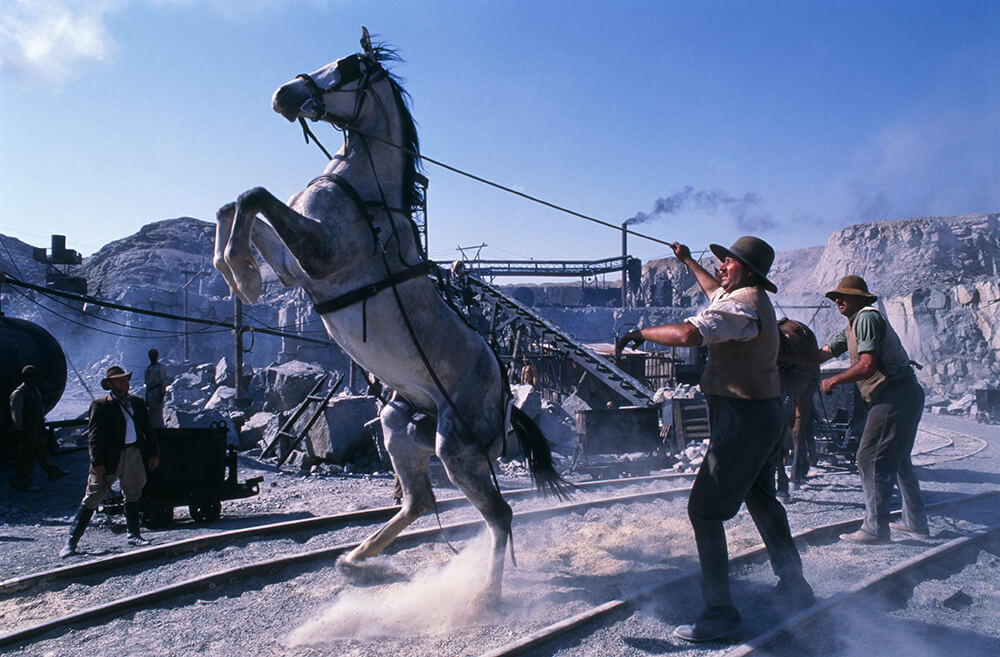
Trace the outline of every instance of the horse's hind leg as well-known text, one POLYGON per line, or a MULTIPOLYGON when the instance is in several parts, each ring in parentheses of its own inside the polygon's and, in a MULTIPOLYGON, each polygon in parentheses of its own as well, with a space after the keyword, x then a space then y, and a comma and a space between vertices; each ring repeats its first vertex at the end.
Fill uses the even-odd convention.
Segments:
POLYGON ((432 453, 433 424, 423 425, 411 422, 413 412, 408 407, 392 401, 382 409, 381 418, 386 447, 403 491, 401 507, 395 516, 348 554, 343 561, 349 565, 379 554, 404 529, 421 515, 433 507, 434 497, 428 470, 429 459, 432 453))
POLYGON ((458 438, 455 431, 445 434, 439 433, 436 452, 450 479, 465 495, 484 517, 491 535, 492 544, 489 564, 484 586, 470 603, 473 607, 486 610, 496 608, 501 600, 501 591, 506 549, 511 530, 512 511, 495 486, 490 469, 490 458, 477 443, 458 438))

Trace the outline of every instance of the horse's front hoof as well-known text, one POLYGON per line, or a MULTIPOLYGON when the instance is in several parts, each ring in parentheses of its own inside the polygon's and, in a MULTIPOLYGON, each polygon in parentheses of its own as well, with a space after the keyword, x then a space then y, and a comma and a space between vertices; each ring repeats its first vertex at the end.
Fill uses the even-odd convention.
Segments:
POLYGON ((469 603, 469 608, 476 613, 494 613, 500 608, 501 602, 501 596, 499 592, 491 589, 481 591, 472 598, 469 603))
POLYGON ((335 562, 337 568, 346 573, 354 573, 359 569, 361 560, 356 557, 353 552, 339 555, 335 562))

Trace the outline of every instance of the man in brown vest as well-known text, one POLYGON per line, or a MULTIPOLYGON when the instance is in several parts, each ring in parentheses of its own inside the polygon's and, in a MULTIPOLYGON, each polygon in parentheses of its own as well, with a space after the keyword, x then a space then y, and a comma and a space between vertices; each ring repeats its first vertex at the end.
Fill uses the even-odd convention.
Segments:
POLYGON ((637 346, 647 339, 666 346, 708 346, 708 362, 700 385, 708 400, 711 434, 710 443, 689 497, 688 512, 694 530, 702 573, 702 592, 706 610, 695 623, 676 627, 674 635, 689 641, 709 641, 731 636, 739 627, 741 619, 731 600, 727 544, 723 522, 735 516, 744 501, 767 547, 773 570, 780 579, 776 589, 781 602, 797 609, 814 603, 813 591, 802 575, 801 560, 793 540, 784 508, 775 496, 775 476, 786 417, 781 401, 777 364, 779 337, 774 310, 766 292, 778 290, 767 278, 775 254, 769 244, 753 236, 740 237, 729 249, 711 243, 711 251, 722 261, 719 281, 697 263, 684 244, 671 244, 676 257, 689 268, 710 301, 709 307, 683 322, 633 330, 618 340, 616 354, 631 343, 637 346))
POLYGON ((924 392, 916 378, 908 355, 888 321, 878 310, 871 306, 877 299, 861 276, 849 275, 842 278, 837 287, 826 294, 837 306, 841 314, 848 318, 848 327, 820 350, 818 360, 824 361, 847 352, 850 359, 850 368, 821 381, 821 390, 830 395, 834 386, 855 382, 869 407, 867 419, 857 453, 857 460, 866 506, 865 520, 857 532, 842 535, 840 539, 863 544, 888 543, 891 529, 912 535, 929 536, 929 528, 919 486, 910 457, 923 408, 924 392), (889 505, 893 488, 898 482, 903 508, 901 522, 890 523, 889 505))

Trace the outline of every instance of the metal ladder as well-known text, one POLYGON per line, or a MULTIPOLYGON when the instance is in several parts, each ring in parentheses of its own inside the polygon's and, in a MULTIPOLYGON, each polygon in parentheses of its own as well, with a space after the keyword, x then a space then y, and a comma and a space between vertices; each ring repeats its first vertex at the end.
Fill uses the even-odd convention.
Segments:
POLYGON ((329 379, 330 374, 324 374, 270 441, 261 451, 261 458, 265 458, 282 438, 290 440, 287 448, 278 460, 277 466, 280 467, 288 459, 292 452, 306 436, 326 408, 329 401, 340 386, 344 379, 343 375, 339 374, 327 393, 323 395, 318 395, 321 388, 329 379), (312 404, 317 404, 303 429, 297 435, 291 432, 296 424, 307 411, 312 404))
POLYGON ((520 321, 533 325, 537 329, 558 349, 585 371, 625 399, 628 404, 638 406, 652 406, 655 393, 636 379, 610 361, 598 355, 558 327, 486 282, 473 276, 469 276, 468 280, 481 294, 509 314, 517 316, 520 321))

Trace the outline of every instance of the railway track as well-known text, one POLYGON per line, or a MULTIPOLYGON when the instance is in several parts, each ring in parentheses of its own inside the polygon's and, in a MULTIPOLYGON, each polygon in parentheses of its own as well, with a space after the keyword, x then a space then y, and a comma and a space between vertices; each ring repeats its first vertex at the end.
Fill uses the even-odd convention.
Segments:
MULTIPOLYGON (((817 635, 829 634, 829 626, 823 626, 822 617, 854 604, 861 597, 877 591, 913 585, 913 578, 926 577, 931 568, 985 543, 1000 538, 1000 510, 996 509, 1000 491, 965 496, 928 506, 928 513, 944 514, 959 508, 966 516, 971 506, 975 506, 987 523, 951 540, 929 542, 918 547, 898 544, 877 547, 893 553, 886 558, 895 562, 891 567, 865 575, 860 566, 849 581, 861 581, 824 599, 818 594, 819 601, 811 607, 786 616, 771 613, 757 614, 758 609, 752 604, 743 610, 745 629, 748 625, 754 636, 725 654, 730 657, 764 654, 803 655, 802 644, 810 642, 804 628, 811 626, 817 635), (783 641, 791 643, 786 652, 775 652, 775 646, 783 641)), ((593 605, 584 611, 562 618, 513 641, 483 653, 479 657, 510 657, 526 655, 598 654, 585 646, 590 639, 605 644, 608 636, 619 636, 627 632, 617 628, 609 630, 609 625, 625 625, 628 614, 649 606, 669 594, 676 595, 678 589, 696 589, 701 571, 693 569, 640 589, 628 596, 593 605)), ((839 533, 856 529, 862 523, 860 518, 815 527, 795 535, 797 543, 806 545, 807 552, 812 548, 847 550, 864 550, 872 547, 833 543, 839 533)), ((731 571, 745 574, 751 569, 766 570, 766 549, 761 546, 730 556, 731 571)), ((673 655, 705 654, 706 650, 677 639, 667 652, 673 655)), ((701 604, 683 609, 683 617, 688 619, 701 604)), ((810 560, 804 556, 806 574, 810 576, 810 560)), ((659 634, 669 636, 669 628, 664 628, 659 634)), ((695 601, 689 594, 687 604, 695 601)))
MULTIPOLYGON (((384 507, 364 511, 277 523, 213 534, 142 549, 20 577, 0 583, 0 594, 27 596, 33 589, 43 588, 50 597, 54 591, 79 583, 99 588, 111 573, 141 564, 173 563, 178 559, 235 543, 276 536, 282 539, 261 548, 259 540, 250 544, 259 554, 251 561, 235 567, 197 574, 179 582, 149 584, 157 578, 147 568, 137 577, 143 590, 56 616, 42 619, 0 635, 0 646, 15 644, 50 631, 163 602, 186 594, 234 584, 254 576, 273 576, 288 566, 333 560, 355 547, 377 526, 396 513, 399 507, 384 507), (292 542, 314 542, 322 531, 323 548, 293 550, 292 542), (296 539, 288 537, 295 533, 303 535, 296 539), (323 531, 339 525, 342 529, 323 531), (346 534, 354 539, 342 541, 346 534)), ((454 540, 472 535, 481 529, 482 521, 464 498, 450 498, 438 502, 438 512, 466 508, 469 519, 405 532, 390 546, 392 551, 417 544, 441 539, 454 540)), ((515 521, 531 520, 611 505, 681 497, 689 491, 688 486, 673 487, 623 495, 603 496, 574 503, 544 506, 515 513, 515 521)), ((575 484, 579 490, 589 492, 631 485, 682 482, 694 478, 689 474, 667 474, 575 484)), ((533 488, 504 491, 508 500, 538 498, 533 488)), ((69 605, 48 599, 45 606, 62 609, 69 605)), ((87 598, 102 598, 96 591, 87 598)))
MULTIPOLYGON (((0 581, 0 595, 26 590, 43 583, 50 584, 95 574, 110 572, 119 568, 165 558, 177 557, 210 549, 238 541, 271 536, 287 536, 300 532, 313 532, 331 527, 359 524, 365 527, 386 521, 396 513, 399 507, 396 505, 266 524, 208 534, 76 563, 0 581)), ((575 488, 581 492, 662 482, 683 481, 694 479, 694 473, 667 473, 661 474, 575 483, 575 488)), ((437 500, 436 512, 471 507, 464 495, 437 500)), ((503 490, 504 497, 510 502, 538 498, 537 490, 531 488, 503 490)))
MULTIPOLYGON (((344 600, 375 600, 372 606, 392 601, 393 576, 388 562, 404 567, 442 560, 441 536, 466 549, 482 523, 462 498, 440 501, 443 528, 433 527, 433 517, 395 542, 390 551, 408 549, 407 558, 388 559, 377 566, 373 580, 356 582, 328 564, 397 510, 391 507, 222 532, 130 552, 0 582, 0 624, 4 625, 0 651, 26 655, 59 654, 67 643, 103 635, 121 635, 136 618, 157 617, 160 631, 177 617, 194 619, 208 611, 220 628, 249 612, 258 620, 252 643, 208 650, 200 642, 191 652, 223 655, 244 654, 250 645, 261 654, 287 654, 266 633, 284 636, 302 622, 299 613, 315 613, 315 596, 301 597, 302 588, 325 587, 344 600), (276 609, 294 609, 291 619, 276 609), (264 599, 281 596, 277 605, 264 599)), ((541 507, 530 491, 504 491, 515 507, 515 542, 521 541, 519 557, 529 556, 529 568, 510 571, 504 614, 521 618, 474 621, 458 651, 434 643, 435 639, 416 635, 395 643, 378 638, 379 650, 367 652, 374 644, 353 643, 343 654, 445 654, 524 655, 615 654, 600 647, 577 651, 574 647, 621 642, 622 624, 669 598, 689 607, 662 613, 668 622, 653 635, 668 636, 673 626, 690 618, 690 605, 698 604, 693 540, 687 535, 668 536, 687 524, 683 506, 686 488, 602 497, 571 505, 541 507), (607 575, 589 572, 560 553, 531 570, 530 560, 539 549, 537 541, 525 550, 523 542, 546 528, 578 534, 569 550, 595 541, 582 525, 595 513, 616 514, 622 508, 639 519, 639 533, 679 544, 689 555, 665 548, 659 566, 647 559, 624 565, 615 576, 617 591, 602 599, 575 583, 607 575), (542 613, 523 613, 521 596, 558 599, 542 613), (534 577, 556 593, 525 591, 524 581, 534 577), (646 520, 658 515, 672 516, 677 524, 667 529, 646 520), (562 580, 572 581, 573 591, 559 595, 562 580)), ((758 605, 750 603, 740 650, 772 653, 817 623, 822 627, 824 615, 852 605, 845 586, 823 590, 816 588, 822 602, 785 630, 782 625, 791 618, 756 613, 758 605)), ((852 563, 851 547, 836 541, 835 534, 855 528, 860 521, 841 515, 827 515, 828 503, 803 499, 797 503, 799 527, 811 526, 798 534, 809 579, 816 585, 811 562, 818 555, 833 554, 838 562, 852 563), (840 522, 812 525, 839 516, 840 522)), ((949 518, 959 509, 997 506, 994 493, 953 499, 927 507, 939 519, 934 540, 876 547, 898 564, 978 531, 994 542, 996 534, 985 525, 970 531, 949 520, 943 532, 940 518, 949 518)), ((748 548, 760 540, 752 531, 729 531, 736 581, 760 571, 765 573, 756 580, 771 578, 762 548, 748 548)), ((950 460, 979 453, 983 441, 933 428, 941 437, 921 455, 950 460)), ((672 475, 581 483, 582 490, 595 492, 610 487, 684 478, 672 475)), ((645 651, 655 654, 723 654, 726 647, 686 652, 686 646, 653 644, 645 651)), ((831 581, 874 580, 880 571, 856 571, 832 575, 831 581)), ((600 545, 612 556, 630 559, 631 548, 600 545)), ((622 526, 610 516, 599 516, 609 532, 619 532, 622 526)), ((964 547, 941 549, 941 560, 964 551, 964 547)), ((874 584, 857 595, 891 586, 874 584)))
POLYGON ((980 453, 988 447, 987 441, 980 438, 938 427, 930 427, 921 425, 920 432, 934 438, 935 444, 924 451, 912 454, 912 461, 915 466, 925 466, 964 459, 980 453))

